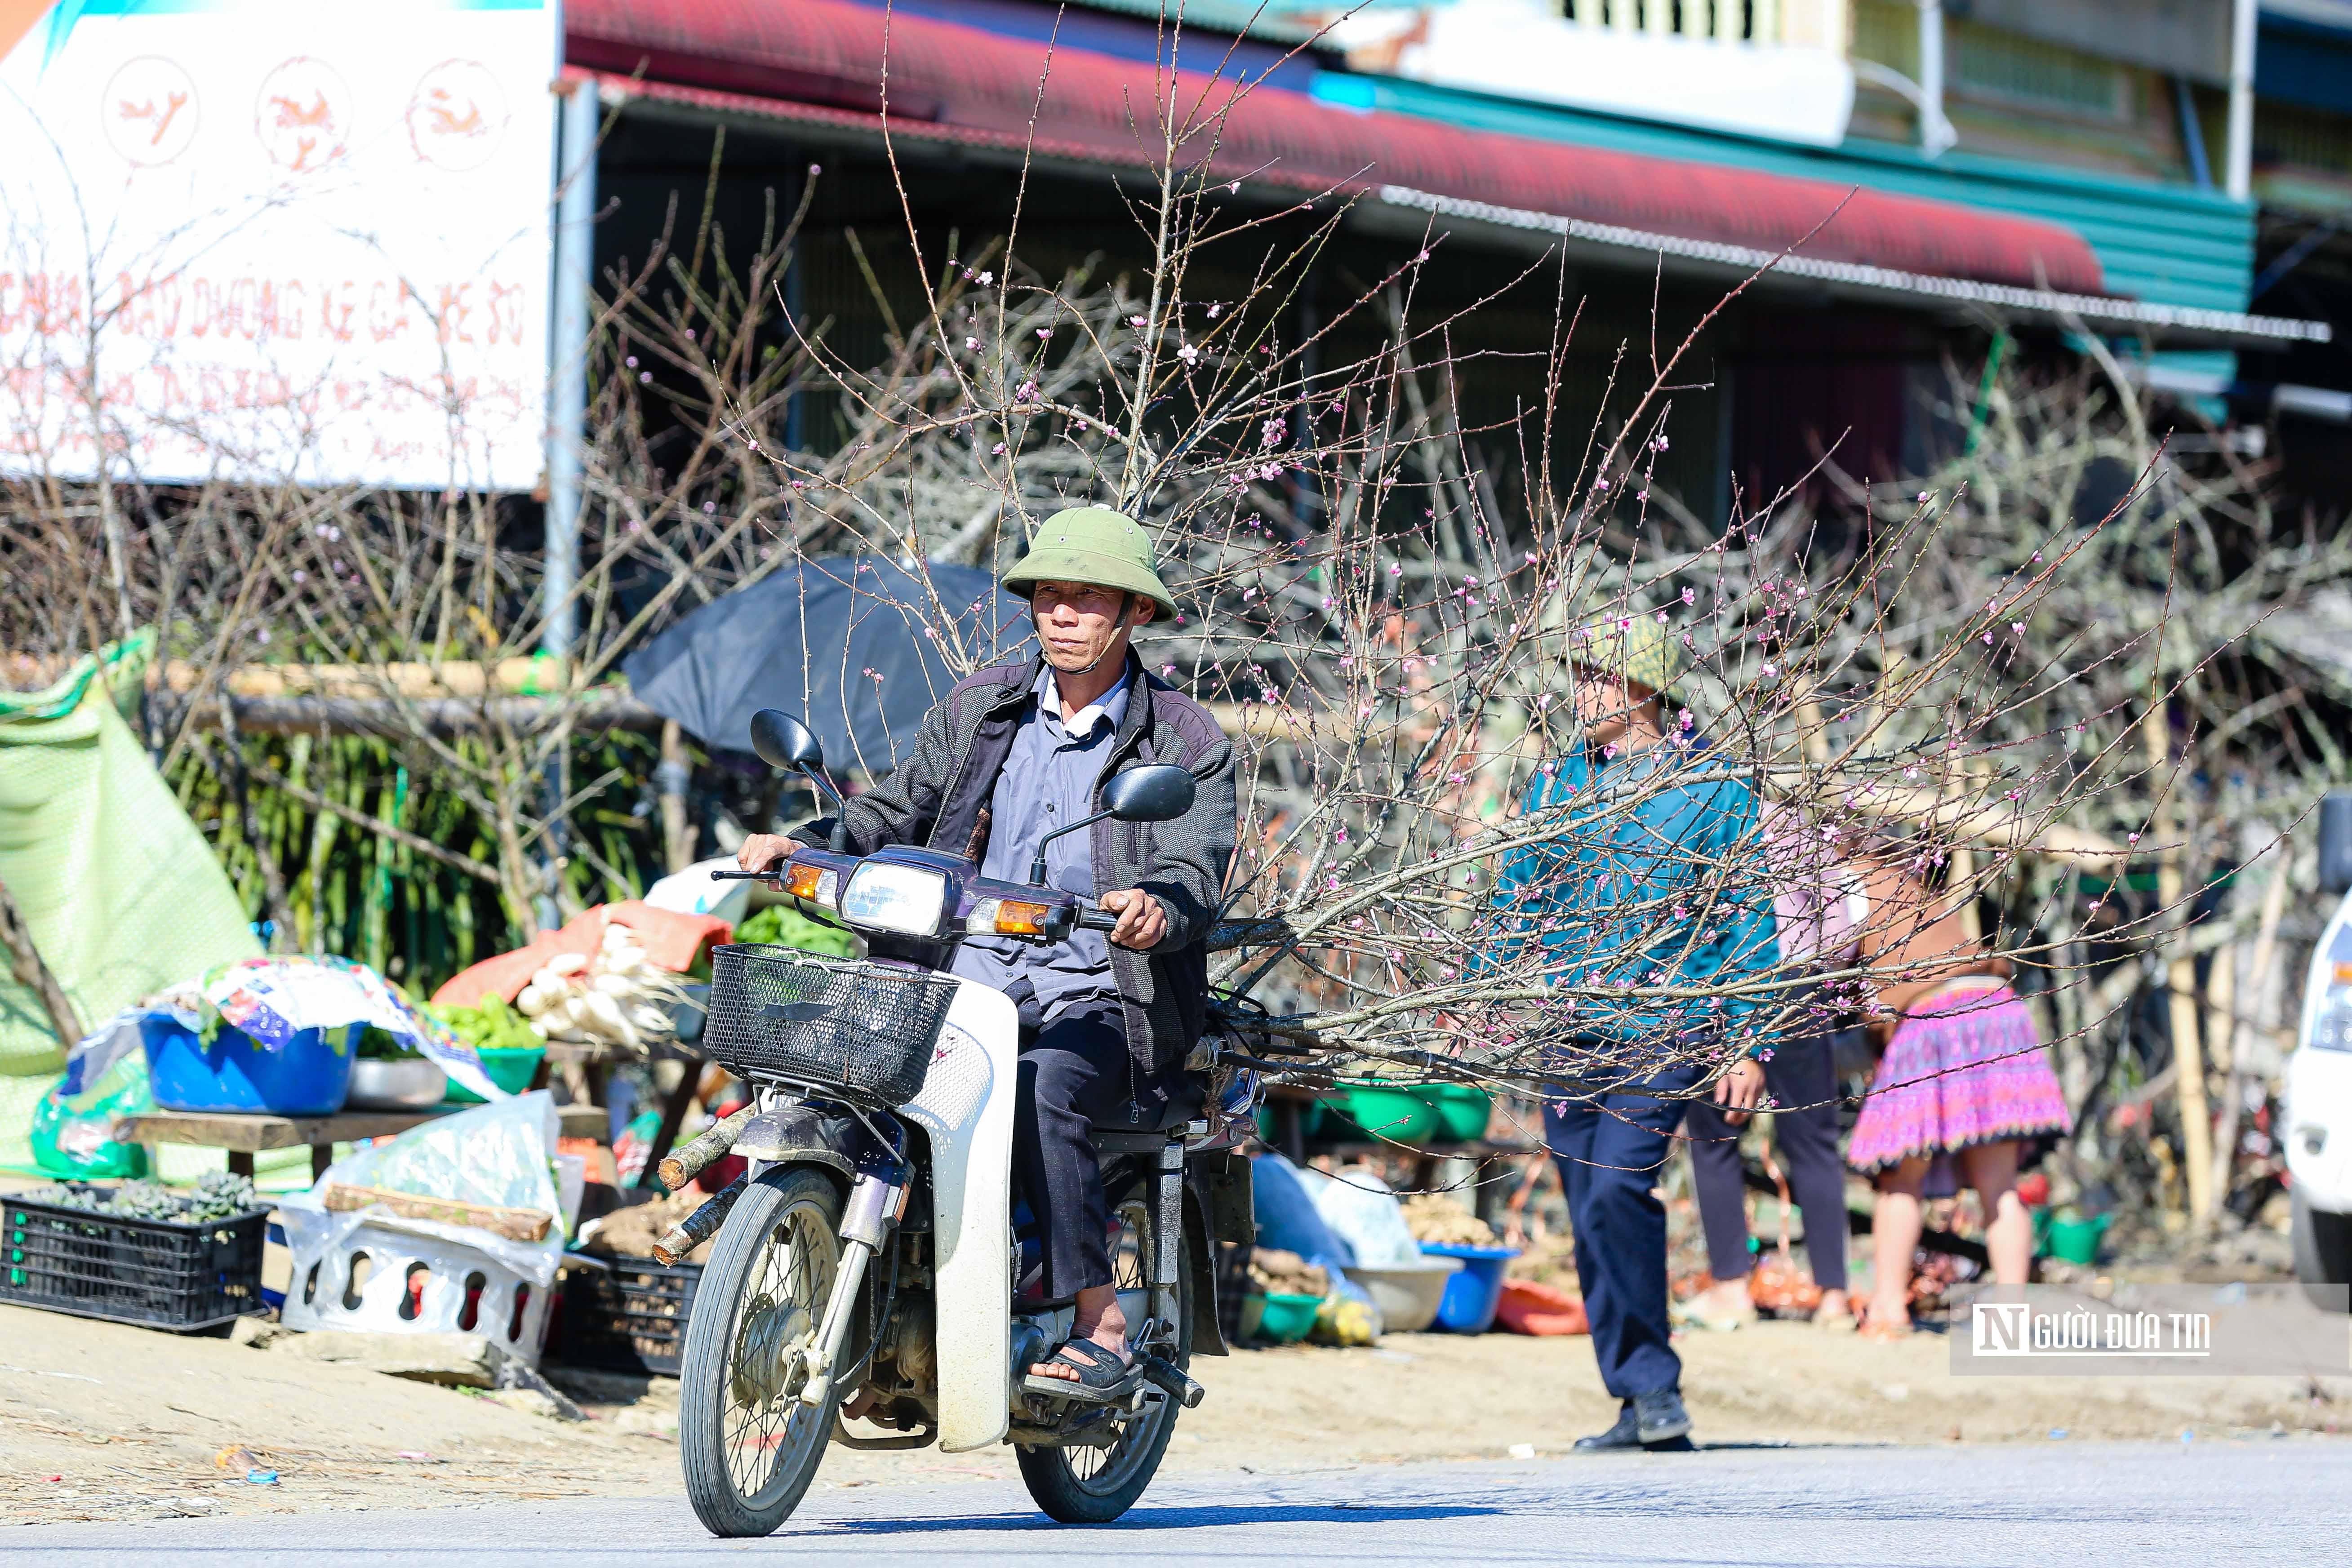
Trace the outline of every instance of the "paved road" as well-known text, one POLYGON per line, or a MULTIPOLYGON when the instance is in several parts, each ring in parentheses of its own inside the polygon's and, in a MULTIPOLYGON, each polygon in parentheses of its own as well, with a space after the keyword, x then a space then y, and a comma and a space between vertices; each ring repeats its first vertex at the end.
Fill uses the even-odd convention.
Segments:
POLYGON ((1055 1528, 1032 1510, 1016 1482, 824 1489, 785 1531, 763 1542, 718 1542, 703 1534, 678 1497, 428 1510, 24 1527, 0 1537, 0 1564, 233 1563, 238 1568, 427 1565, 660 1563, 758 1559, 859 1566, 1112 1562, 1121 1564, 1398 1562, 1637 1565, 1935 1565, 2262 1564, 2265 1568, 2344 1563, 2352 1535, 2352 1443, 2310 1438, 2142 1446, 2044 1445, 1891 1449, 1717 1449, 1692 1455, 1360 1468, 1299 1475, 1193 1474, 1164 1477, 1120 1525, 1095 1530, 1055 1528))

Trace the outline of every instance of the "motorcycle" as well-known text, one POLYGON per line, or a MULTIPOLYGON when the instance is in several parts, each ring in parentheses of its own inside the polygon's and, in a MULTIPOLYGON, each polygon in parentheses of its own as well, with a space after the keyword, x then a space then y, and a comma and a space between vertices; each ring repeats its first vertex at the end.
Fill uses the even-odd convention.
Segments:
MULTIPOLYGON (((837 815, 826 848, 801 847, 764 871, 712 874, 769 880, 805 913, 848 927, 866 951, 847 962, 775 946, 731 944, 715 950, 703 1049, 752 1089, 752 1102, 664 1161, 659 1174, 675 1190, 729 1152, 748 1160, 743 1174, 666 1237, 656 1254, 668 1261, 716 1234, 693 1303, 683 1355, 679 1443, 687 1491, 699 1520, 717 1536, 762 1536, 779 1528, 803 1499, 828 1446, 962 1452, 1011 1442, 1030 1496, 1056 1521, 1106 1523, 1130 1509, 1152 1479, 1181 1412, 1204 1394, 1187 1371, 1192 1354, 1226 1354, 1216 1308, 1213 1240, 1251 1238, 1250 1165, 1238 1146, 1253 1130, 1258 1076, 1204 1042, 1164 1110, 1097 1124, 1115 1279, 1141 1376, 1130 1398, 1096 1405, 1024 1388, 1026 1370, 1069 1335, 1071 1309, 1047 1305, 1015 1226, 1010 1166, 1020 1028, 1014 1003, 1000 991, 947 972, 959 943, 974 934, 1053 943, 1076 927, 1108 931, 1116 917, 1045 882, 1042 849, 1024 885, 984 879, 968 858, 908 846, 855 857, 837 815), (845 1403, 882 1435, 853 1434, 845 1403)), ((1100 789, 1103 811, 1062 828, 1172 819, 1191 808, 1194 780, 1181 767, 1143 764, 1112 774, 1100 789)), ((766 709, 751 723, 752 748, 772 767, 802 774, 841 806, 814 736, 791 715, 766 709)))

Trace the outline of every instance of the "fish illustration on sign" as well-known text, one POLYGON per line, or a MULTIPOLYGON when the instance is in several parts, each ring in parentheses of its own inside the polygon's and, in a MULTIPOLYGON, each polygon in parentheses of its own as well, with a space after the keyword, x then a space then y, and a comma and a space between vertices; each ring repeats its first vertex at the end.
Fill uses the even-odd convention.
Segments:
POLYGON ((294 57, 272 68, 257 96, 255 132, 273 163, 293 174, 316 172, 343 154, 352 119, 352 94, 340 75, 323 62, 310 57, 294 57))
POLYGON ((481 167, 496 153, 509 119, 504 96, 493 73, 478 61, 454 58, 440 62, 424 74, 411 98, 406 117, 412 147, 418 160, 446 171, 463 172, 481 167))
POLYGON ((186 71, 172 60, 152 56, 127 60, 110 78, 100 98, 100 124, 108 144, 129 163, 140 166, 154 166, 173 161, 190 146, 198 128, 197 89, 186 71))

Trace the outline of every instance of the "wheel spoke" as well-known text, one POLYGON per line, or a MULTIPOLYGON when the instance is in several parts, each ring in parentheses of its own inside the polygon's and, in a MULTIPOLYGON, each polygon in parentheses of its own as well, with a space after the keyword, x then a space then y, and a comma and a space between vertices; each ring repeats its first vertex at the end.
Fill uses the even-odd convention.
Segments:
MULTIPOLYGON (((1173 1402, 1160 1401, 1126 1421, 1110 1447, 1065 1447, 1055 1450, 1073 1479, 1085 1490, 1108 1493, 1126 1484, 1136 1467, 1158 1452, 1160 1432, 1174 1418, 1173 1402)), ((1153 1244, 1151 1214, 1144 1200, 1133 1199, 1120 1205, 1115 1215, 1118 1227, 1110 1246, 1115 1289, 1124 1294, 1149 1290, 1148 1259, 1153 1244)))
POLYGON ((765 1238, 747 1287, 739 1294, 730 1328, 729 1404, 723 1442, 727 1470, 740 1495, 753 1505, 779 1474, 787 1472, 816 1433, 823 1413, 804 1405, 784 1375, 794 1353, 814 1334, 831 1287, 829 1229, 822 1216, 803 1206, 784 1213, 765 1238), (751 1386, 761 1397, 745 1401, 735 1396, 738 1385, 751 1386), (799 1331, 785 1338, 786 1328, 795 1325, 799 1331))

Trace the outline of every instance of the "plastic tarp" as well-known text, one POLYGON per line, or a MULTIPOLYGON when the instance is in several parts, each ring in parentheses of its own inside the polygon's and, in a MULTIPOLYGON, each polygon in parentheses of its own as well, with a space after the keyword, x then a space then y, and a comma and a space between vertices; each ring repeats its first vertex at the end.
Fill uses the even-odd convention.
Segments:
MULTIPOLYGON (((35 943, 89 1026, 168 985, 260 951, 247 913, 213 852, 149 758, 116 703, 134 706, 152 642, 146 634, 82 660, 58 683, 38 693, 0 693, 0 876, 27 921, 35 943)), ((0 1079, 52 1078, 66 1056, 41 1005, 0 963, 0 1079)), ((35 1090, 0 1106, 0 1158, 19 1159, 35 1090)))
POLYGON ((292 1253, 314 1258, 335 1251, 362 1226, 436 1238, 486 1252, 541 1289, 551 1286, 565 1247, 564 1208, 553 1160, 561 1121, 551 1095, 541 1089, 436 1119, 388 1141, 379 1141, 334 1163, 310 1190, 282 1198, 277 1212, 292 1253), (397 1215, 378 1204, 360 1210, 331 1211, 323 1204, 326 1188, 336 1184, 450 1201, 546 1212, 554 1220, 541 1242, 518 1241, 481 1228, 397 1215))
POLYGON ((593 959, 601 948, 607 926, 615 923, 627 926, 639 941, 649 963, 676 973, 688 973, 703 962, 709 946, 726 942, 731 934, 730 921, 714 916, 681 912, 633 900, 595 906, 575 917, 558 931, 543 931, 526 947, 482 960, 444 984, 431 998, 436 1005, 473 1007, 489 994, 511 1003, 549 960, 564 952, 593 959))
POLYGON ((1381 1178, 1367 1167, 1350 1166, 1333 1176, 1309 1167, 1297 1171, 1297 1178, 1327 1226, 1345 1243, 1353 1262, 1360 1267, 1387 1268, 1423 1267, 1426 1261, 1405 1219, 1402 1207, 1381 1178))
POLYGON ((1313 1176, 1318 1184, 1329 1182, 1322 1173, 1297 1166, 1276 1152, 1253 1156, 1253 1194, 1258 1246, 1288 1251, 1326 1269, 1333 1291, 1378 1310, 1364 1287, 1347 1278, 1343 1270, 1358 1262, 1349 1241, 1331 1227, 1319 1211, 1307 1179, 1313 1176))
POLYGON ((63 1075, 34 1108, 29 1137, 35 1162, 45 1170, 84 1179, 148 1175, 146 1152, 138 1146, 115 1143, 110 1134, 114 1116, 136 1114, 154 1109, 140 1025, 145 1009, 126 1009, 83 1038, 69 1052, 63 1075))
MULTIPOLYGON (((487 1100, 507 1099, 507 1092, 488 1077, 476 1052, 438 1022, 417 1009, 369 966, 339 957, 259 957, 223 966, 206 974, 200 986, 205 1006, 268 1050, 280 1050, 304 1029, 331 1030, 360 1023, 381 1030, 431 1060, 452 1080, 487 1100)), ((181 1022, 202 1030, 208 1020, 182 1011, 181 1022)))

